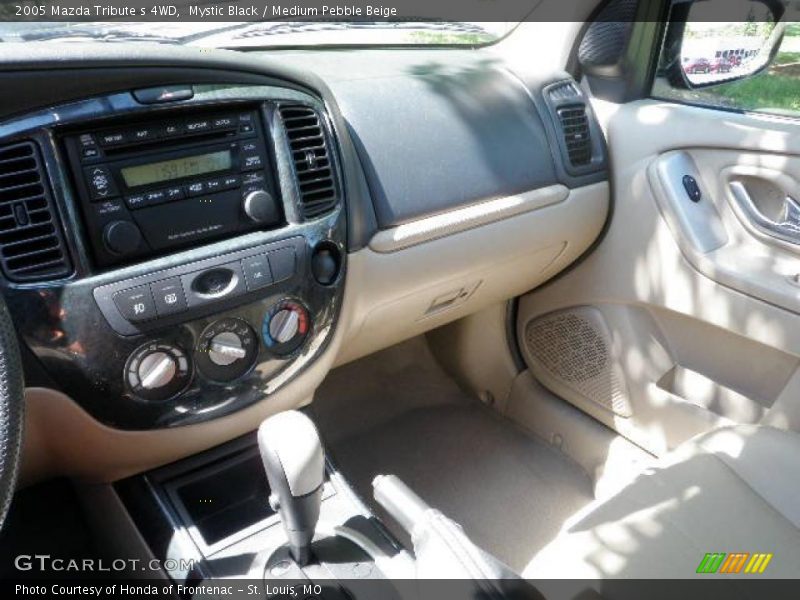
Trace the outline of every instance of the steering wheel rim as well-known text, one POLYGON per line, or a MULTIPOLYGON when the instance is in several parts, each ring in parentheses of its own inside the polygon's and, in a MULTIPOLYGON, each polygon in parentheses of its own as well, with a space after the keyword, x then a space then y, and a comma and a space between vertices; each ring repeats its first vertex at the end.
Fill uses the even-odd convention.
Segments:
POLYGON ((24 407, 24 381, 19 347, 16 332, 4 298, 0 294, 0 528, 2 528, 15 491, 21 451, 24 407))

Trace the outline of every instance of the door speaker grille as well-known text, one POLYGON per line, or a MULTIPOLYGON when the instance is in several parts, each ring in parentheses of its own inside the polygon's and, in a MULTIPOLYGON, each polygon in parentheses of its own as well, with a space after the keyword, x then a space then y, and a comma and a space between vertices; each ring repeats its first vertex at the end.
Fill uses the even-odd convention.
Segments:
POLYGON ((525 328, 525 347, 530 366, 534 374, 544 386, 574 404, 590 402, 623 417, 631 417, 631 409, 622 369, 613 352, 613 345, 609 329, 601 312, 593 307, 580 307, 548 314, 528 322, 525 328))

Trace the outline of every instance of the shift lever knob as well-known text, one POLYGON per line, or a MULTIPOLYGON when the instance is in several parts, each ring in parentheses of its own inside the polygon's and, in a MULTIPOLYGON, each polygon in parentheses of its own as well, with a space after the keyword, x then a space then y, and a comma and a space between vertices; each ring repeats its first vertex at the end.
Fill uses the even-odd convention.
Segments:
POLYGON ((287 534, 291 554, 300 566, 307 564, 310 558, 310 546, 319 516, 322 493, 324 469, 324 456, 318 433, 312 421, 305 414, 295 411, 286 411, 266 419, 260 426, 258 432, 258 444, 271 491, 270 506, 279 513, 287 534))

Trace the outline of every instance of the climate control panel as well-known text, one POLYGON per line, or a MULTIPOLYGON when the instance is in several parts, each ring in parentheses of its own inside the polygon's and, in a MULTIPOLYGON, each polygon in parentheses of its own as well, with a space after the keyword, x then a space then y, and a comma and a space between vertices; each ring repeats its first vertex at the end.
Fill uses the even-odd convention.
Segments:
POLYGON ((271 305, 256 324, 242 317, 229 317, 213 320, 201 330, 192 346, 186 347, 186 342, 152 341, 137 348, 128 359, 125 370, 125 383, 130 393, 141 400, 162 401, 172 399, 187 390, 194 379, 198 378, 207 384, 228 385, 246 377, 258 363, 273 359, 283 361, 302 348, 312 329, 312 318, 304 304, 296 299, 283 299, 271 305), (260 325, 260 336, 256 330, 260 325))

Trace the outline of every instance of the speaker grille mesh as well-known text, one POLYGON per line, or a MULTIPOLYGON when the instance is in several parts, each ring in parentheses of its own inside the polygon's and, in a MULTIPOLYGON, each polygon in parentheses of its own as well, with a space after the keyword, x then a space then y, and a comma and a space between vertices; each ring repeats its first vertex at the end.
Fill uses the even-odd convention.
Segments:
POLYGON ((561 395, 572 394, 566 400, 573 402, 577 399, 593 402, 620 416, 630 417, 631 410, 621 368, 612 355, 610 335, 601 313, 593 308, 583 307, 549 314, 529 322, 525 330, 525 343, 534 373, 544 385, 561 395))

